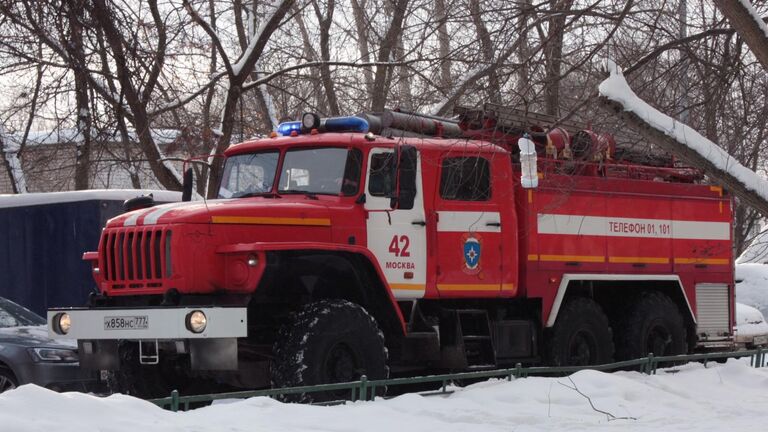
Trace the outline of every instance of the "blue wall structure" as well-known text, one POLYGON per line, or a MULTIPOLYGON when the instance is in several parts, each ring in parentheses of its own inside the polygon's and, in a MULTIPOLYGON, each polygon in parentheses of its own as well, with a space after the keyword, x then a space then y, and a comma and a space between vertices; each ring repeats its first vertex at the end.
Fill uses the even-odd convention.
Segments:
POLYGON ((90 293, 97 289, 92 277, 90 264, 83 261, 82 256, 84 252, 97 250, 101 230, 107 220, 123 212, 123 199, 88 199, 80 201, 48 203, 7 207, 0 207, 0 295, 22 305, 43 316, 48 308, 85 306, 90 293))

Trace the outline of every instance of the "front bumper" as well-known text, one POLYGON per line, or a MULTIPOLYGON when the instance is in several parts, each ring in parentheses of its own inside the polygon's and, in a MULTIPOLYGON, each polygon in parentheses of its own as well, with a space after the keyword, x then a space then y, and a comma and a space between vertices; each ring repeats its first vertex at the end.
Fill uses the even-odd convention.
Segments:
POLYGON ((54 338, 60 338, 84 340, 160 340, 227 338, 247 337, 247 309, 243 307, 175 307, 171 308, 159 307, 157 308, 122 308, 118 309, 108 308, 91 309, 83 308, 55 309, 49 310, 47 315, 49 335, 54 338), (186 327, 186 316, 193 311, 202 311, 207 319, 207 325, 202 333, 194 333, 186 327), (53 319, 61 313, 66 313, 70 315, 71 328, 65 335, 55 332, 53 319))
MULTIPOLYGON (((237 338, 247 337, 247 309, 243 307, 184 307, 129 308, 81 308, 53 309, 48 311, 48 332, 54 337, 78 340, 78 351, 81 367, 87 370, 116 370, 121 368, 120 341, 138 341, 139 348, 150 348, 152 362, 159 361, 160 351, 173 355, 189 354, 192 369, 211 370, 237 370, 237 338), (204 312, 208 323, 202 332, 196 333, 187 328, 186 321, 188 314, 194 311, 204 312), (57 332, 54 321, 60 313, 70 314, 71 329, 64 335, 57 332)), ((141 357, 135 361, 147 363, 141 357)))

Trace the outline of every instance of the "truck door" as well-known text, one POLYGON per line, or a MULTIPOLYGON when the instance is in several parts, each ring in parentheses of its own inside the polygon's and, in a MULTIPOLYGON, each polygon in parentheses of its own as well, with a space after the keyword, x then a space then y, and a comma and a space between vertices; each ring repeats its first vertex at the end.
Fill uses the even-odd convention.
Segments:
POLYGON ((500 195, 492 190, 491 160, 482 156, 456 156, 448 154, 444 156, 440 162, 440 178, 435 200, 435 207, 437 214, 436 234, 437 244, 433 246, 437 252, 437 288, 441 297, 485 296, 498 296, 502 287, 502 277, 501 218, 498 200, 500 195))
POLYGON ((395 170, 396 152, 391 148, 373 148, 369 153, 366 178, 366 201, 364 207, 367 212, 367 239, 368 249, 372 251, 397 299, 420 298, 424 296, 426 285, 427 264, 426 241, 426 222, 423 195, 421 165, 421 156, 416 152, 415 180, 416 190, 412 206, 399 205, 392 209, 392 201, 395 170))

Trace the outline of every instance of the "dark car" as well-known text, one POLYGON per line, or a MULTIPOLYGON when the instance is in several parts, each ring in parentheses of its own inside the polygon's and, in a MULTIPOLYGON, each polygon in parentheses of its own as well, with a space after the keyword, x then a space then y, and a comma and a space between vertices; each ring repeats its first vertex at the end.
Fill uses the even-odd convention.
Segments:
POLYGON ((79 366, 76 346, 66 341, 51 339, 48 335, 45 319, 12 301, 0 297, 0 393, 14 388, 19 385, 31 383, 58 391, 89 391, 96 382, 96 376, 90 371, 81 370, 79 366))

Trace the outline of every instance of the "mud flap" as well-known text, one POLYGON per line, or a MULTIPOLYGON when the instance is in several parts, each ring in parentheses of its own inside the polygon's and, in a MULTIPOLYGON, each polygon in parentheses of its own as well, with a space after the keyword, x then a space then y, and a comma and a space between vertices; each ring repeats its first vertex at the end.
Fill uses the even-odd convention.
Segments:
POLYGON ((211 339, 190 339, 191 368, 194 370, 238 370, 238 357, 237 338, 213 338, 211 339))
POLYGON ((95 370, 118 370, 120 367, 120 361, 118 351, 118 340, 78 340, 78 353, 80 366, 82 369, 95 370))

